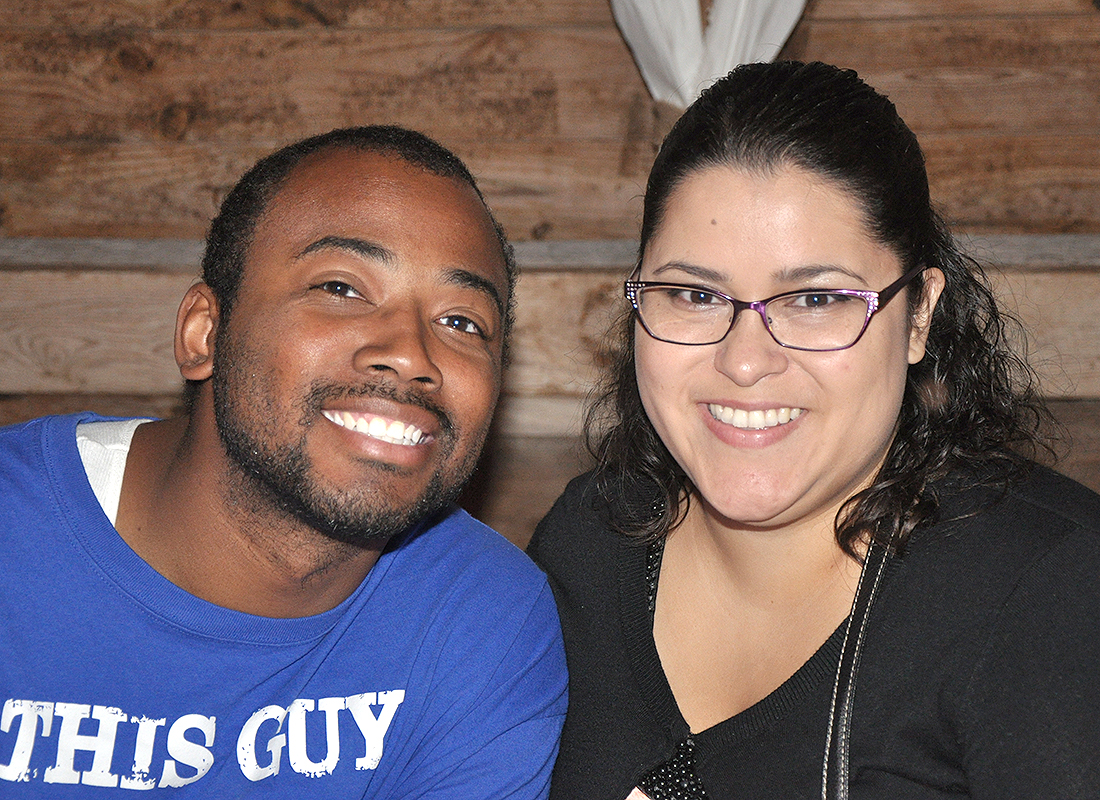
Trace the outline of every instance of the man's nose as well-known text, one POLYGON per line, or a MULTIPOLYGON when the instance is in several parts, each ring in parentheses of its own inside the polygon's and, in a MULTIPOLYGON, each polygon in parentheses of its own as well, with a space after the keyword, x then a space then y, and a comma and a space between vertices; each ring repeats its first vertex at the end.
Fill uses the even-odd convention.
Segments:
POLYGON ((389 372, 399 382, 420 384, 421 388, 434 390, 442 386, 443 376, 433 357, 434 334, 430 322, 422 320, 418 314, 410 310, 382 314, 374 317, 365 329, 364 340, 353 357, 353 366, 360 372, 389 372))

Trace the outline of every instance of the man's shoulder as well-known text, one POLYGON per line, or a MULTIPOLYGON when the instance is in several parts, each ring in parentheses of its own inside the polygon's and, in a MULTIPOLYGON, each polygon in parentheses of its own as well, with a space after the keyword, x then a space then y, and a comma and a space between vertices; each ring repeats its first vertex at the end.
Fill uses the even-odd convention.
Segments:
POLYGON ((401 569, 408 569, 415 563, 417 572, 445 580, 454 580, 481 586, 489 593, 528 593, 541 590, 546 582, 542 573, 526 554, 500 534, 471 516, 463 509, 452 507, 414 532, 398 544, 396 549, 403 555, 401 569))
POLYGON ((40 441, 40 437, 67 437, 71 432, 74 436, 77 425, 85 423, 125 421, 123 418, 102 416, 93 412, 86 411, 64 415, 52 415, 42 416, 23 421, 0 426, 0 446, 7 447, 17 446, 24 442, 30 443, 40 441))
POLYGON ((384 606, 389 614, 396 613, 409 624, 445 628, 455 626, 463 630, 477 629, 505 636, 505 629, 517 630, 531 625, 556 627, 556 613, 546 577, 528 556, 502 536, 457 508, 452 508, 397 542, 375 565, 378 574, 368 576, 365 588, 376 587, 367 593, 365 609, 370 617, 374 611, 384 606))

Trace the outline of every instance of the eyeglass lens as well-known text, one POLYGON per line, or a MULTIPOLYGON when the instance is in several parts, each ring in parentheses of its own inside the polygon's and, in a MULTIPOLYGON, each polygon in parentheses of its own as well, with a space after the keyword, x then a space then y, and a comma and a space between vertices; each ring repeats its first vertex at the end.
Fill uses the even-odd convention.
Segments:
MULTIPOLYGON (((787 347, 810 350, 830 350, 847 348, 858 340, 867 323, 869 307, 867 298, 857 294, 818 291, 785 295, 771 300, 763 306, 766 325, 771 335, 778 343, 787 347)), ((645 327, 656 338, 673 343, 688 344, 711 344, 722 340, 730 330, 735 313, 734 306, 723 297, 704 290, 688 287, 655 285, 641 288, 635 295, 640 316, 645 327)))

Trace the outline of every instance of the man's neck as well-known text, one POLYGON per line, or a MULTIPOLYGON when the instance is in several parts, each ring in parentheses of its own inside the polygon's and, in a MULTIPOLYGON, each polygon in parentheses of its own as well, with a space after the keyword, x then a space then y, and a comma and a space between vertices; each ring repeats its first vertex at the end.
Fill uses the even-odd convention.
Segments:
POLYGON ((181 418, 141 425, 133 438, 122 485, 116 529, 132 549, 164 577, 199 598, 227 608, 267 617, 301 617, 334 608, 356 589, 377 560, 385 543, 370 548, 339 542, 323 535, 250 490, 247 479, 226 455, 211 421, 208 431, 196 420, 181 418))

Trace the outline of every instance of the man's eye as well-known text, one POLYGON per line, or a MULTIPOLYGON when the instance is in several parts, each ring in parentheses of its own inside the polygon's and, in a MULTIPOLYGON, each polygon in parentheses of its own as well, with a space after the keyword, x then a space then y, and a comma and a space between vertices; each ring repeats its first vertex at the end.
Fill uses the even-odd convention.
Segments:
POLYGON ((355 298, 361 297, 360 293, 354 288, 350 284, 340 281, 333 280, 324 282, 314 287, 328 293, 342 297, 355 298))
POLYGON ((480 325, 469 318, 461 315, 447 315, 438 319, 438 322, 444 326, 459 332, 479 336, 486 339, 485 332, 480 325))

